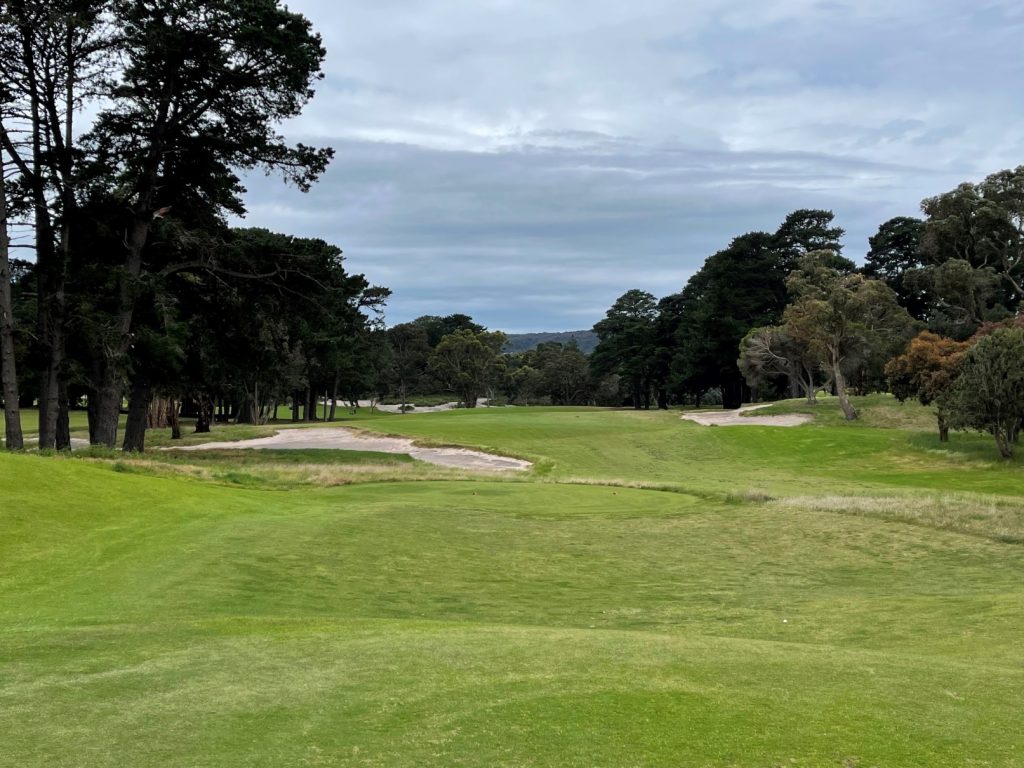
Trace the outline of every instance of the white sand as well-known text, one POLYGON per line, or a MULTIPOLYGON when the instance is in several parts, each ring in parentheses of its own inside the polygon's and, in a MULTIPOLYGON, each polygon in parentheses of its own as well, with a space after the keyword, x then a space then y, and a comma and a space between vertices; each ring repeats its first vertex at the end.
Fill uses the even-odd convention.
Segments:
POLYGON ((735 410, 707 411, 684 413, 681 418, 706 426, 768 426, 791 427, 798 426, 812 420, 812 416, 805 414, 791 414, 767 416, 745 416, 744 413, 768 407, 771 403, 747 406, 735 410))
POLYGON ((321 428, 297 428, 281 430, 273 436, 233 442, 214 442, 176 448, 177 450, 252 449, 328 449, 369 451, 409 455, 415 459, 438 465, 473 470, 518 471, 530 469, 532 462, 460 448, 438 448, 416 446, 412 439, 404 438, 366 435, 355 430, 342 427, 321 428))

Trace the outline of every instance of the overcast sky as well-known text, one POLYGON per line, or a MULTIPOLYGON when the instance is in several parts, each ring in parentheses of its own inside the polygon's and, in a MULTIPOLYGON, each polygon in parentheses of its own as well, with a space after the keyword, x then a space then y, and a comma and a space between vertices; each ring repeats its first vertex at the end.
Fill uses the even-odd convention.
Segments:
POLYGON ((394 290, 386 320, 397 323, 424 314, 467 313, 491 328, 514 332, 589 328, 623 291, 637 286, 660 296, 679 290, 706 257, 746 230, 774 230, 788 211, 805 207, 831 208, 846 231, 845 254, 860 261, 876 226, 895 215, 915 215, 921 198, 1024 162, 1024 5, 1017 0, 635 0, 346 0, 292 0, 289 6, 309 17, 327 45, 326 76, 303 116, 285 128, 290 138, 334 146, 338 155, 324 179, 307 196, 263 176, 249 179, 249 224, 330 240, 344 249, 350 269, 394 290))

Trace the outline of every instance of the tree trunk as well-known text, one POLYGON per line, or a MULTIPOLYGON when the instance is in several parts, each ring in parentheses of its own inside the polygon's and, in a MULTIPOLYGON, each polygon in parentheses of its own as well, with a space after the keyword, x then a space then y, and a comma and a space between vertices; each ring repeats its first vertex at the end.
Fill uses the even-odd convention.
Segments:
POLYGON ((173 398, 168 399, 168 411, 167 416, 171 429, 171 440, 178 440, 182 438, 182 434, 181 429, 178 411, 178 406, 177 401, 173 398))
POLYGON ((256 410, 257 406, 247 391, 240 403, 236 419, 236 424, 257 424, 256 410))
POLYGON ((850 401, 844 376, 841 369, 841 360, 837 354, 833 353, 831 359, 833 380, 837 397, 846 420, 851 421, 856 420, 858 416, 857 412, 850 401))
POLYGON ((24 449, 24 441, 20 418, 19 396, 14 343, 13 305, 9 256, 9 241, 6 205, 6 192, 3 173, 4 167, 2 154, 0 156, 0 380, 4 405, 6 449, 11 451, 24 449))
POLYGON ((163 396, 157 396, 152 398, 148 409, 147 418, 147 429, 162 429, 170 426, 170 413, 173 401, 171 398, 163 396))
POLYGON ((293 390, 292 395, 292 405, 291 422, 298 422, 300 414, 300 390, 293 390))
POLYGON ((1003 458, 1009 459, 1013 457, 1013 441, 1011 432, 1006 429, 1001 425, 998 424, 991 430, 994 436, 1000 453, 1003 458))
POLYGON ((206 393, 201 393, 195 398, 196 412, 195 434, 206 434, 211 432, 211 423, 213 416, 213 401, 206 393))
POLYGON ((56 449, 62 451, 71 451, 71 441, 69 417, 69 398, 66 380, 60 379, 58 386, 58 407, 55 440, 56 449))
POLYGON ((307 384, 305 391, 304 402, 304 421, 307 422, 315 421, 316 417, 315 411, 316 409, 316 402, 311 384, 307 384))
POLYGON ((740 381, 734 378, 723 382, 721 388, 723 403, 723 409, 734 410, 742 407, 742 386, 740 381))
POLYGON ((153 396, 153 389, 145 383, 133 383, 129 399, 129 405, 124 438, 122 447, 124 452, 135 452, 142 453, 145 449, 145 437, 148 421, 149 409, 153 396))
POLYGON ((791 382, 795 381, 799 387, 799 391, 802 392, 808 405, 817 405, 816 397, 817 391, 817 387, 815 383, 813 371, 803 367, 802 374, 791 378, 791 382))
POLYGON ((340 384, 340 372, 336 370, 333 382, 332 395, 329 420, 333 422, 335 419, 335 414, 338 397, 338 392, 340 384))
POLYGON ((119 416, 123 397, 122 387, 119 378, 104 370, 96 393, 95 422, 91 437, 91 443, 102 445, 112 449, 116 447, 119 416))
POLYGON ((940 409, 937 409, 937 419, 940 442, 944 443, 949 441, 949 429, 944 412, 940 409))
POLYGON ((802 393, 806 395, 805 388, 802 381, 798 375, 792 371, 792 366, 788 375, 788 385, 790 398, 796 398, 802 393))

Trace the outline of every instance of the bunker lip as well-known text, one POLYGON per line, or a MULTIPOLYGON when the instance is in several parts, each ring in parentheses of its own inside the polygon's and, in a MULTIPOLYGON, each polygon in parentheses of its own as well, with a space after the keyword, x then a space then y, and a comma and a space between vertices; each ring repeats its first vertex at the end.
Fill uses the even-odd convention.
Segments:
POLYGON ((326 449, 367 451, 410 455, 412 458, 436 465, 473 470, 508 471, 524 471, 532 467, 532 462, 463 448, 417 446, 412 439, 398 437, 369 435, 344 427, 282 429, 272 436, 239 441, 203 443, 198 445, 176 447, 172 449, 184 451, 228 449, 326 449))
POLYGON ((794 414, 755 416, 746 416, 748 412, 770 407, 771 403, 741 407, 739 409, 710 412, 695 412, 682 414, 681 418, 705 426, 767 426, 792 427, 804 424, 812 420, 812 416, 805 414, 794 414))

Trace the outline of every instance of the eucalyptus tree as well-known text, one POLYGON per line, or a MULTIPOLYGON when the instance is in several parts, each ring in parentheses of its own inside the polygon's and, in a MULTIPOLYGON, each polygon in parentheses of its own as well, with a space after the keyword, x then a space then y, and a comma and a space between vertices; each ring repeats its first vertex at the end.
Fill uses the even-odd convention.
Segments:
POLYGON ((809 405, 816 405, 819 363, 808 344, 797 342, 783 325, 757 327, 751 329, 741 341, 737 365, 751 387, 757 386, 774 377, 785 376, 804 396, 809 405))
POLYGON ((834 254, 826 251, 810 253, 801 260, 799 269, 792 273, 786 281, 794 300, 786 307, 783 318, 785 331, 793 341, 807 348, 821 366, 831 377, 840 406, 847 420, 855 420, 858 415, 850 400, 846 377, 854 362, 871 357, 884 361, 903 348, 915 330, 914 320, 898 302, 895 293, 881 281, 869 279, 858 273, 847 274, 834 267, 834 254))
POLYGON ((1024 166, 992 173, 980 183, 964 183, 947 192, 925 199, 920 206, 926 217, 921 242, 924 265, 907 277, 914 286, 927 291, 934 297, 932 313, 927 319, 931 328, 959 338, 966 338, 985 322, 1002 320, 1015 314, 1024 299, 1024 166))
POLYGON ((468 328, 462 328, 443 337, 429 359, 429 370, 450 390, 457 394, 464 407, 475 408, 479 399, 490 389, 498 384, 506 365, 500 353, 506 341, 505 333, 485 331, 475 332, 468 328))

